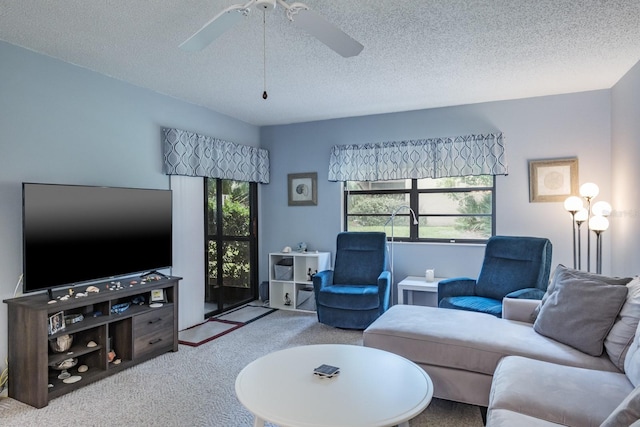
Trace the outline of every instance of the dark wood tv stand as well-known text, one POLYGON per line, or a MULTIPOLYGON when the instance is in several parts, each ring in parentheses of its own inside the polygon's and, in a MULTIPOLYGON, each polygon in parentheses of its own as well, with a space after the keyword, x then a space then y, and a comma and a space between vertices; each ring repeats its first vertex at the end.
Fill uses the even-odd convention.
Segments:
MULTIPOLYGON (((9 396, 37 408, 45 407, 51 399, 57 397, 169 351, 178 351, 178 284, 180 277, 157 277, 142 283, 139 278, 119 279, 120 289, 109 290, 117 285, 118 281, 109 281, 93 285, 101 291, 49 304, 49 296, 44 293, 3 300, 8 306, 8 374, 9 396), (83 314, 84 320, 66 326, 63 330, 49 336, 49 317, 62 311, 66 315, 83 314), (82 376, 80 381, 73 383, 66 383, 56 377, 62 372, 50 367, 70 358, 78 358, 78 363, 67 371, 73 376, 82 376), (57 353, 50 348, 50 341, 67 334, 73 335, 73 344, 67 352, 57 353), (162 289, 167 300, 161 307, 155 308, 149 307, 151 290, 162 289), (112 308, 118 304, 130 302, 135 297, 141 295, 146 298, 143 305, 132 304, 122 313, 112 313, 112 308), (115 358, 109 362, 109 342, 115 353, 115 358), (87 372, 79 373, 77 368, 82 365, 88 366, 87 372), (97 345, 91 347, 86 346, 91 340, 97 345)), ((75 293, 83 293, 87 286, 73 287, 75 293)))

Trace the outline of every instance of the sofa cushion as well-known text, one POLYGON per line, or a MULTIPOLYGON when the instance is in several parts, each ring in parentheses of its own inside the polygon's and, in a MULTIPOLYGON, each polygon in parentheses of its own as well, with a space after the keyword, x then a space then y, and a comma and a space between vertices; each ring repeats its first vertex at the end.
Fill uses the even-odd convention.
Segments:
POLYGON ((627 297, 627 288, 618 284, 609 284, 598 275, 587 276, 568 269, 556 272, 553 289, 542 306, 539 314, 534 324, 534 331, 571 346, 593 356, 598 356, 602 354, 604 340, 611 329, 627 297))
POLYGON ((631 345, 628 350, 627 354, 624 361, 624 371, 627 376, 631 382, 635 387, 640 386, 640 323, 636 330, 634 339, 631 345))
POLYGON ((616 366, 622 371, 624 371, 624 361, 629 348, 633 340, 640 318, 640 277, 636 277, 627 284, 628 292, 626 300, 611 330, 605 339, 604 344, 605 349, 609 357, 616 366))
POLYGON ((394 305, 366 329, 363 337, 364 345, 381 349, 400 355, 423 366, 432 365, 492 375, 500 359, 507 355, 520 355, 562 364, 609 371, 619 372, 607 356, 593 357, 559 342, 536 333, 530 324, 522 322, 505 320, 488 314, 421 306, 394 305))
POLYGON ((640 386, 634 389, 620 404, 605 420, 600 427, 610 427, 629 426, 635 422, 640 420, 640 386))
POLYGON ((623 373, 619 373, 564 366, 552 363, 521 357, 506 357, 499 364, 494 375, 491 392, 489 410, 505 409, 554 423, 570 426, 599 426, 618 406, 634 388, 623 373))
POLYGON ((517 412, 504 409, 495 409, 488 412, 486 427, 512 427, 516 426, 521 427, 521 426, 532 427, 564 427, 567 425, 550 422, 517 412))

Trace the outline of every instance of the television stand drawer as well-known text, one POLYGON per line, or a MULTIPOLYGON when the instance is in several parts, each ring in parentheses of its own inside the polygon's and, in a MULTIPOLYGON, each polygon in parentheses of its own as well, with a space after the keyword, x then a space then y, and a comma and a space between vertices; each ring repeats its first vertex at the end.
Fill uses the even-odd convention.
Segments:
POLYGON ((134 340, 134 359, 152 353, 169 350, 173 348, 173 329, 174 319, 172 306, 167 306, 150 312, 135 316, 133 320, 134 340))

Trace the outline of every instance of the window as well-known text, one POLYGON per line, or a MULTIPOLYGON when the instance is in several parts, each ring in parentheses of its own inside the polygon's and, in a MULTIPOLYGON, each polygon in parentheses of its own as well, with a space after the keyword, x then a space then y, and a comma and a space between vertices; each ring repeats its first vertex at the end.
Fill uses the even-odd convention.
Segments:
POLYGON ((389 237, 393 231, 394 240, 407 241, 458 242, 464 243, 485 241, 495 233, 495 177, 490 175, 429 179, 414 179, 383 181, 347 181, 344 185, 344 211, 345 229, 349 231, 385 231, 389 237), (417 215, 419 224, 415 226, 409 209, 399 209, 392 223, 390 219, 392 213, 403 206, 410 207, 417 215))

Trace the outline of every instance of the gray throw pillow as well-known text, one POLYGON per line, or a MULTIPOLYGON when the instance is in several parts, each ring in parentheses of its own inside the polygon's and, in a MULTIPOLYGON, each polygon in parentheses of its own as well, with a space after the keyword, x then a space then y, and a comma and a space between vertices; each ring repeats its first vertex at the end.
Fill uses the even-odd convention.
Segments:
POLYGON ((534 330, 543 335, 568 345, 593 356, 600 356, 603 351, 603 342, 611 329, 626 299, 627 293, 626 283, 631 279, 617 279, 618 284, 609 284, 608 282, 617 280, 599 275, 582 272, 564 267, 555 273, 553 287, 542 307, 534 325, 534 330))
POLYGON ((632 426, 640 419, 640 387, 636 387, 604 421, 599 427, 609 427, 632 426))
POLYGON ((612 285, 624 285, 631 281, 631 278, 627 278, 609 277, 566 267, 562 264, 559 264, 550 275, 549 285, 541 301, 531 315, 531 323, 534 323, 542 307, 546 302, 550 294, 554 291, 556 282, 560 275, 565 278, 569 275, 576 279, 595 280, 612 285))
POLYGON ((627 284, 628 293, 624 304, 611 330, 605 339, 604 344, 605 350, 610 359, 620 370, 624 372, 624 363, 626 355, 630 346, 633 341, 638 324, 640 320, 640 277, 636 277, 627 284))
POLYGON ((549 282, 546 291, 537 307, 534 310, 531 315, 531 323, 534 323, 538 316, 543 304, 545 303, 548 298, 548 296, 553 290, 556 273, 558 273, 566 269, 565 265, 559 264, 551 273, 549 277, 549 282))

